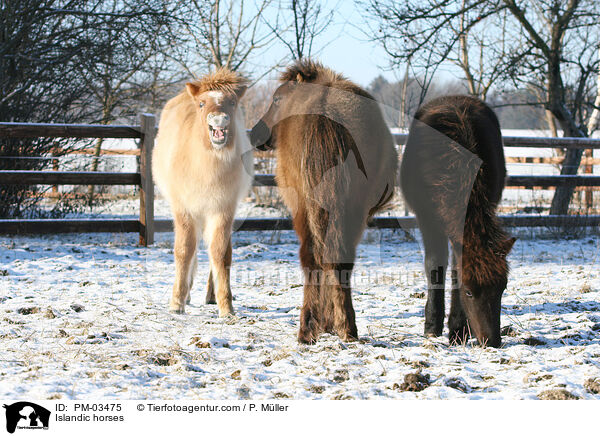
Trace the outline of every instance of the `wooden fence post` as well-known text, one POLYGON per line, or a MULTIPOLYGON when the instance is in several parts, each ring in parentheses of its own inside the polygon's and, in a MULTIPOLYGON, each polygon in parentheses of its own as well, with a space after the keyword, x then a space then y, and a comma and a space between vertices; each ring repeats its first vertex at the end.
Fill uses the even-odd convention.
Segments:
MULTIPOLYGON (((585 194, 584 200, 585 202, 586 212, 588 215, 593 207, 593 195, 594 189, 591 187, 587 187, 585 190, 585 194)), ((589 163, 584 166, 584 172, 587 176, 587 174, 593 174, 593 164, 589 163)), ((584 156, 591 161, 593 160, 593 149, 588 149, 584 151, 584 156)))
MULTIPOLYGON (((52 170, 55 171, 59 171, 59 163, 58 159, 52 159, 52 170)), ((53 185, 52 188, 52 193, 58 195, 58 185, 53 185)), ((56 149, 52 149, 52 154, 53 158, 57 153, 56 149)))
POLYGON ((140 245, 148 246, 154 243, 154 187, 151 170, 151 160, 156 132, 156 120, 154 115, 150 114, 142 114, 140 121, 141 129, 140 152, 140 174, 141 178, 140 189, 140 245))

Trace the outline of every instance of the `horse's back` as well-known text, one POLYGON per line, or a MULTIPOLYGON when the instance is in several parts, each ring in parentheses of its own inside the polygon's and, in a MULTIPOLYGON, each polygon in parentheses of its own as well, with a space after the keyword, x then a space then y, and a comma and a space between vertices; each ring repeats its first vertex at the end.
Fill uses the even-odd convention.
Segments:
MULTIPOLYGON (((398 160, 392 137, 377 103, 370 95, 356 86, 345 83, 343 87, 321 86, 312 88, 317 95, 309 96, 319 103, 318 110, 308 106, 304 112, 284 120, 277 126, 277 180, 287 204, 293 209, 298 208, 305 211, 309 228, 317 244, 325 251, 324 258, 353 259, 354 249, 366 225, 368 216, 383 206, 393 195, 398 160)), ((305 104, 302 100, 291 104, 305 104)))
POLYGON ((338 174, 346 179, 345 189, 336 188, 336 199, 344 198, 348 202, 359 202, 370 203, 369 208, 375 206, 387 184, 392 191, 397 169, 397 154, 392 137, 377 103, 371 96, 359 87, 346 85, 342 88, 331 88, 323 98, 326 109, 323 114, 311 113, 310 108, 305 115, 297 115, 287 120, 284 128, 280 129, 280 144, 277 149, 278 158, 279 178, 282 182, 287 178, 287 185, 302 184, 305 191, 312 191, 318 187, 325 188, 325 184, 332 183, 338 174), (378 196, 374 203, 366 197, 378 196))
POLYGON ((463 95, 439 97, 422 106, 415 115, 416 119, 448 137, 481 159, 482 171, 478 174, 488 191, 488 199, 495 204, 499 202, 504 185, 506 174, 505 160, 499 121, 491 108, 482 101, 474 97, 463 95))
MULTIPOLYGON (((435 99, 419 108, 413 121, 402 159, 401 174, 401 185, 405 201, 417 216, 420 225, 438 228, 448 235, 462 234, 461 224, 465 212, 478 213, 482 205, 487 209, 495 209, 502 195, 506 173, 504 154, 499 123, 493 111, 483 102, 473 97, 465 96, 449 96, 435 99)), ((464 219, 469 219, 468 213, 464 219)))

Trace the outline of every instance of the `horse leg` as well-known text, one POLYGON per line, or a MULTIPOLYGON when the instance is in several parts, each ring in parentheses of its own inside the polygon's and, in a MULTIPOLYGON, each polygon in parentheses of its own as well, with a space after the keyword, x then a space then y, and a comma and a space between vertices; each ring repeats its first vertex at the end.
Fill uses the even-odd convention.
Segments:
POLYGON ((453 249, 452 258, 452 286, 451 305, 448 322, 449 332, 449 342, 451 345, 456 344, 463 344, 468 340, 470 335, 469 333, 466 315, 460 299, 459 263, 457 258, 458 254, 453 249))
POLYGON ((207 290, 205 302, 207 304, 216 304, 216 299, 214 289, 214 280, 213 276, 212 269, 209 269, 209 274, 207 282, 207 290))
POLYGON ((320 333, 320 322, 321 318, 319 296, 321 281, 323 276, 323 272, 317 265, 314 256, 314 249, 313 238, 307 223, 306 212, 304 208, 299 208, 294 218, 294 227, 299 238, 300 242, 300 260, 305 276, 303 305, 301 310, 299 331, 298 336, 298 342, 308 344, 315 344, 320 333))
MULTIPOLYGON (((209 242, 209 251, 210 269, 213 274, 211 280, 215 281, 213 288, 213 294, 216 287, 216 300, 219 311, 219 316, 225 316, 229 314, 233 314, 232 297, 230 286, 230 270, 232 258, 231 235, 232 217, 219 215, 210 218, 207 222, 205 239, 209 242)), ((209 280, 212 275, 209 272, 209 280)))
POLYGON ((197 239, 195 223, 191 217, 184 213, 175 213, 174 219, 175 237, 174 251, 175 263, 175 281, 172 296, 169 305, 170 312, 180 313, 184 313, 186 301, 189 295, 190 280, 190 276, 193 269, 193 259, 196 252, 197 239))
POLYGON ((334 276, 333 279, 335 281, 332 286, 328 286, 331 292, 330 296, 333 302, 333 326, 339 337, 344 341, 350 341, 357 340, 358 336, 355 318, 355 312, 352 304, 350 279, 354 264, 349 262, 335 265, 332 271, 334 276))
POLYGON ((440 227, 431 225, 420 226, 425 250, 425 271, 428 283, 428 294, 425 309, 425 321, 424 334, 429 337, 436 337, 442 334, 445 312, 444 300, 445 278, 446 270, 448 263, 448 239, 440 227))
POLYGON ((194 278, 196 274, 198 263, 197 258, 197 254, 196 250, 195 250, 193 255, 191 268, 190 269, 188 280, 188 294, 186 300, 186 304, 190 304, 191 300, 191 290, 193 286, 194 278))

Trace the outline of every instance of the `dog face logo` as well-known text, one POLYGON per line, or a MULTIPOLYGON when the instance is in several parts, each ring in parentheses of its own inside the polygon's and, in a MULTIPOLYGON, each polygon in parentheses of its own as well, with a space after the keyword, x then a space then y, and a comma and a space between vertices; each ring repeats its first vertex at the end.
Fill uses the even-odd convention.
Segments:
POLYGON ((31 402, 19 402, 12 404, 3 406, 6 410, 6 428, 9 433, 14 433, 17 428, 22 429, 48 429, 51 412, 43 407, 31 402))

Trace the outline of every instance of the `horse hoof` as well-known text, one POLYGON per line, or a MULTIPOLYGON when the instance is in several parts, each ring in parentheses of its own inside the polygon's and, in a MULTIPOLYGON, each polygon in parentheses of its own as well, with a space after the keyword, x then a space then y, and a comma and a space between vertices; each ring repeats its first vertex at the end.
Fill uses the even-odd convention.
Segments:
POLYGON ((214 298, 206 298, 205 303, 206 304, 217 304, 216 299, 214 298))
POLYGON ((180 314, 184 314, 185 312, 185 304, 179 303, 172 300, 170 300, 169 305, 169 312, 171 313, 180 314))
POLYGON ((345 342, 353 342, 358 340, 358 336, 357 329, 355 328, 350 328, 346 329, 340 330, 338 328, 337 333, 340 339, 345 342))
POLYGON ((300 336, 298 337, 298 341, 300 344, 311 345, 315 345, 317 341, 315 338, 309 336, 309 337, 300 336))
POLYGON ((313 331, 303 330, 301 329, 298 334, 298 342, 302 344, 312 345, 316 344, 317 340, 317 336, 313 331))
POLYGON ((219 317, 222 318, 228 317, 232 317, 234 316, 234 312, 233 308, 228 308, 226 309, 219 309, 219 317))
POLYGON ((356 336, 350 335, 338 335, 343 342, 354 342, 358 341, 358 338, 356 336))

